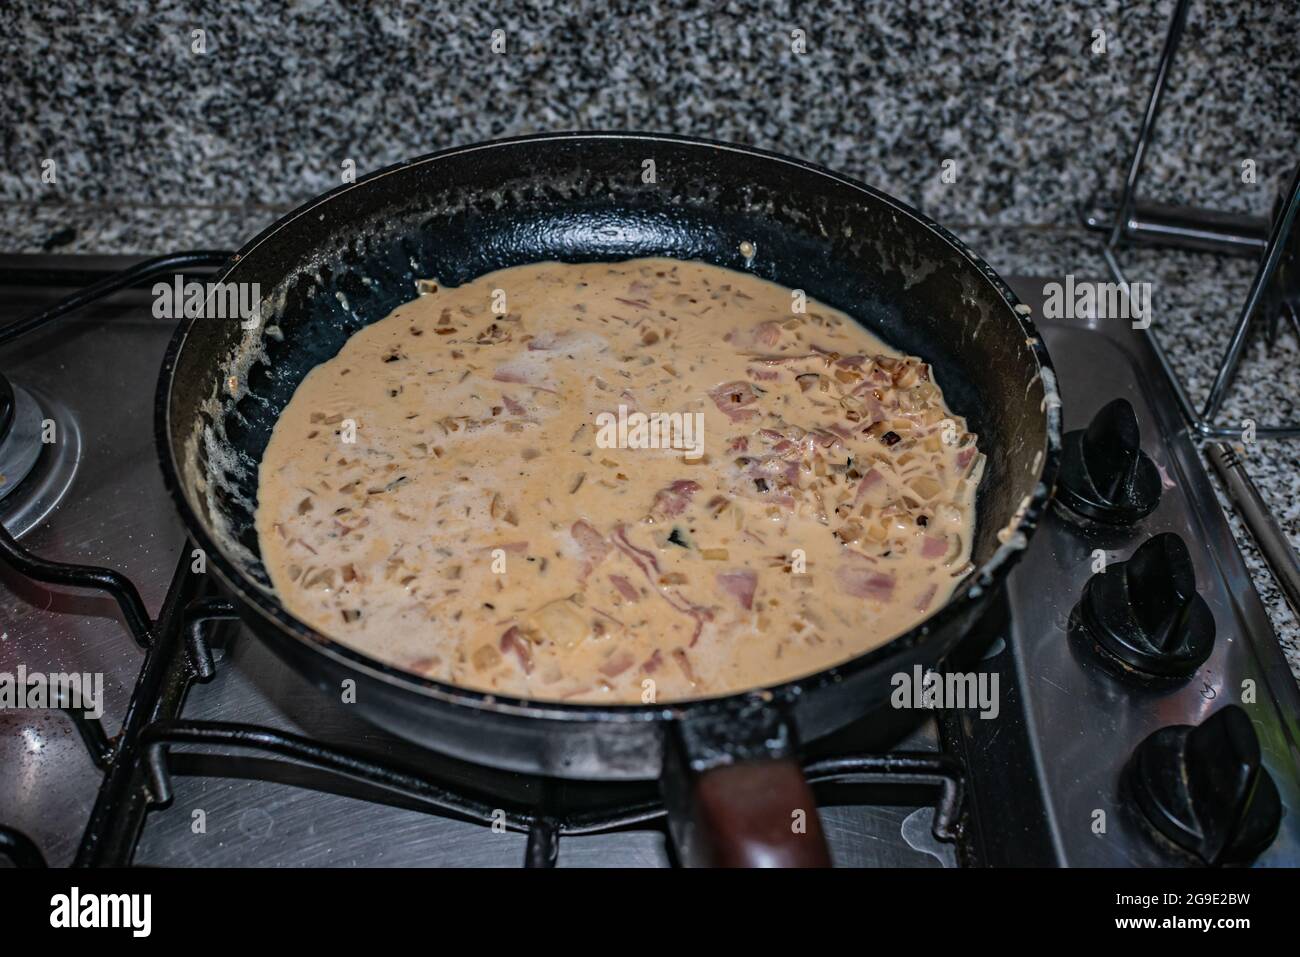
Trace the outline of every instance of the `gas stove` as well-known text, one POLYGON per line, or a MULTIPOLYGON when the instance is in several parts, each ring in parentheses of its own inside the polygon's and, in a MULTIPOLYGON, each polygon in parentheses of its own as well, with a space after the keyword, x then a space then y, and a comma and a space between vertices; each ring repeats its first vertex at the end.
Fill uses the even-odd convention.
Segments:
MULTIPOLYGON (((0 708, 0 858, 14 863, 176 865, 665 866, 675 864, 656 785, 561 782, 486 769, 423 751, 362 722, 299 677, 239 625, 216 583, 198 573, 181 524, 165 492, 154 453, 153 388, 172 324, 152 318, 148 289, 132 289, 92 302, 74 315, 0 347, 0 518, 20 547, 0 549, 0 673, 103 675, 103 716, 97 722, 70 708, 0 708)), ((1038 320, 1064 394, 1067 450, 1060 500, 1010 579, 1005 599, 952 667, 998 677, 997 717, 985 720, 977 710, 925 712, 910 735, 887 754, 863 754, 854 727, 814 745, 805 755, 836 864, 929 867, 1000 865, 1123 866, 1300 865, 1300 697, 1151 345, 1128 321, 1038 320)), ((23 317, 132 261, 113 257, 44 256, 0 260, 5 316, 23 317)), ((1010 284, 1038 317, 1049 278, 1012 277, 1010 284)))

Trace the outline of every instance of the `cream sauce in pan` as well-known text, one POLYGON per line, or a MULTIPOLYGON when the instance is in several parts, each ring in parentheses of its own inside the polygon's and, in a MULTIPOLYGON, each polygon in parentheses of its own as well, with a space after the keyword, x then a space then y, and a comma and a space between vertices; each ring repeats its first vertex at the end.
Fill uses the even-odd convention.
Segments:
POLYGON ((501 270, 454 289, 423 281, 420 296, 352 336, 338 356, 309 372, 279 419, 260 467, 257 525, 263 559, 279 597, 292 613, 327 635, 385 662, 466 687, 533 699, 633 703, 707 696, 781 682, 843 662, 906 631, 946 601, 969 567, 975 492, 984 463, 963 420, 948 411, 925 363, 892 350, 842 313, 770 282, 697 262, 643 258, 614 265, 544 263, 501 270), (663 416, 639 429, 637 414, 663 416))

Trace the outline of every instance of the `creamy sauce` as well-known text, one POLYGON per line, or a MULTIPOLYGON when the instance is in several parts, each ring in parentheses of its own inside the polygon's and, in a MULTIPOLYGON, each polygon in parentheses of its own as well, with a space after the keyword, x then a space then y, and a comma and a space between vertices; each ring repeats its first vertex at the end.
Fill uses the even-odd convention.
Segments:
POLYGON ((285 607, 318 630, 387 663, 463 686, 526 698, 635 703, 715 695, 781 682, 843 662, 909 629, 946 601, 969 567, 976 489, 984 463, 963 420, 948 411, 925 363, 894 351, 842 313, 759 278, 695 262, 645 258, 613 265, 544 263, 501 270, 454 289, 422 281, 420 297, 352 336, 338 356, 309 372, 279 419, 260 467, 257 526, 264 563, 285 607), (680 414, 658 419, 658 443, 635 415, 680 414))

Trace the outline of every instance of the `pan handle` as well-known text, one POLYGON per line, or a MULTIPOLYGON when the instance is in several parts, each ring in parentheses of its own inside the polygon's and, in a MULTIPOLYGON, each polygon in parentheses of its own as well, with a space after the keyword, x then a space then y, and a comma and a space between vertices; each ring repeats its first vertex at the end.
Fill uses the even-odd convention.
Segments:
POLYGON ((737 714, 726 713, 676 720, 669 735, 663 782, 670 832, 681 862, 687 866, 748 867, 829 867, 831 862, 812 791, 805 779, 795 752, 794 737, 788 722, 768 704, 761 704, 737 714))

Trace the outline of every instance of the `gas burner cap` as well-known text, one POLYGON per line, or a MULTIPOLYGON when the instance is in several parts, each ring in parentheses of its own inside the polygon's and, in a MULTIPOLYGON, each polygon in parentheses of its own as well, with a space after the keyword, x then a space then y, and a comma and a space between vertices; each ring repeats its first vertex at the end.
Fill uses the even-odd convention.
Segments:
POLYGON ((0 433, 0 521, 8 532, 16 538, 24 534, 48 515, 70 487, 81 458, 81 436, 74 417, 62 404, 35 395, 0 378, 12 399, 8 428, 0 433))
POLYGON ((18 488, 36 464, 42 452, 41 433, 42 414, 39 406, 29 393, 0 376, 0 502, 5 499, 18 488))

